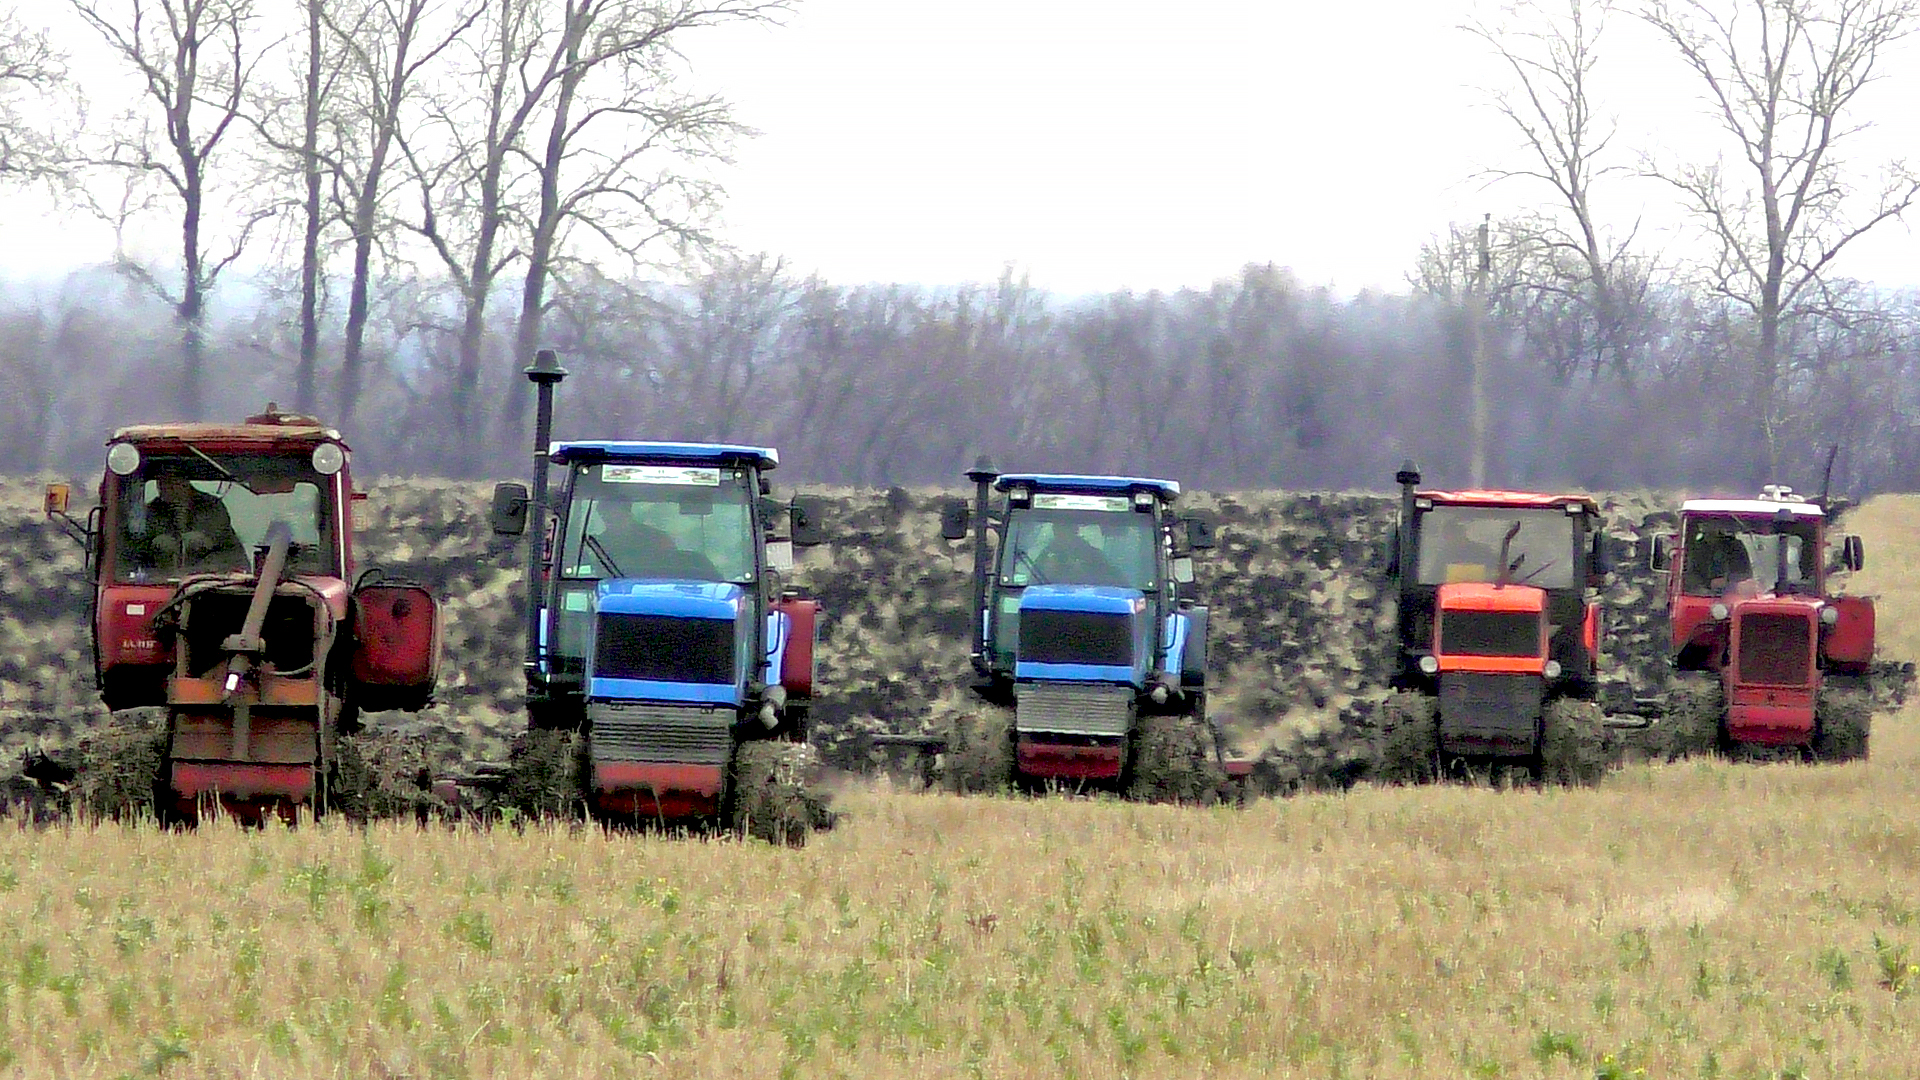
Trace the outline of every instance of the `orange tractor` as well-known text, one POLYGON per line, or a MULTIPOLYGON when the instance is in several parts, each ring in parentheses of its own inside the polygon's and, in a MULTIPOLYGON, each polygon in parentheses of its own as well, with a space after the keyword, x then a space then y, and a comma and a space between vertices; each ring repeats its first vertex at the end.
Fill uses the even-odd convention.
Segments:
POLYGON ((1401 519, 1388 566, 1397 597, 1398 633, 1392 692, 1382 710, 1378 775, 1389 782, 1424 782, 1452 772, 1505 773, 1518 766, 1539 780, 1571 784, 1595 783, 1606 769, 1606 720, 1595 696, 1601 625, 1596 589, 1608 571, 1598 505, 1585 495, 1487 491, 1417 490, 1422 477, 1410 461, 1395 475, 1402 491, 1401 519))
POLYGON ((1867 757, 1872 707, 1867 677, 1874 653, 1875 611, 1871 598, 1835 595, 1828 586, 1830 569, 1860 570, 1865 556, 1858 536, 1839 537, 1829 562, 1828 517, 1823 500, 1803 500, 1788 488, 1768 485, 1758 499, 1696 499, 1682 504, 1679 534, 1654 537, 1651 567, 1667 575, 1672 677, 1662 714, 1671 756, 1726 750, 1749 756, 1841 761, 1867 757))
POLYGON ((433 693, 440 656, 440 618, 434 598, 421 586, 363 575, 356 585, 350 508, 365 495, 352 489, 349 448, 339 434, 312 418, 281 413, 273 405, 240 424, 162 424, 123 428, 109 439, 97 505, 81 521, 68 516, 68 486, 49 485, 45 509, 86 546, 97 685, 118 725, 164 710, 164 718, 133 741, 159 749, 147 762, 153 810, 164 819, 192 821, 208 807, 221 806, 243 820, 334 808, 341 784, 341 734, 358 730, 360 710, 421 709, 433 693))

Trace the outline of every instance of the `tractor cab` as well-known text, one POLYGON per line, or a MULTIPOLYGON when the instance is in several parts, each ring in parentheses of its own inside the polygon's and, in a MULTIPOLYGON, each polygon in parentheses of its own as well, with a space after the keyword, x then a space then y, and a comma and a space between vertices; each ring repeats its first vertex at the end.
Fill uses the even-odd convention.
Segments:
POLYGON ((335 730, 352 730, 359 709, 420 709, 430 698, 439 664, 440 620, 434 599, 420 586, 369 576, 355 584, 352 521, 351 451, 338 432, 272 407, 238 424, 161 424, 122 428, 109 439, 97 505, 82 522, 68 517, 66 485, 50 485, 45 508, 87 547, 97 680, 109 710, 162 705, 169 709, 168 758, 173 795, 184 805, 207 797, 295 805, 318 800, 335 730))
POLYGON ((1834 565, 1829 565, 1827 513, 1821 503, 1800 497, 1789 488, 1769 485, 1756 499, 1695 499, 1682 503, 1679 533, 1654 538, 1651 567, 1667 575, 1671 657, 1676 671, 1718 673, 1725 714, 1724 736, 1733 742, 1775 746, 1807 744, 1814 737, 1822 673, 1861 676, 1872 662, 1875 609, 1868 598, 1831 595, 1828 579, 1830 569, 1860 569, 1865 556, 1858 537, 1839 538, 1834 565))
POLYGON ((1409 490, 1391 571, 1399 586, 1400 662, 1395 685, 1430 684, 1440 671, 1505 671, 1519 663, 1552 681, 1592 684, 1598 648, 1598 603, 1588 592, 1603 580, 1607 569, 1598 505, 1587 495, 1492 491, 1409 490))
POLYGON ((998 474, 985 461, 968 474, 977 486, 975 507, 954 500, 943 512, 943 537, 959 541, 976 529, 974 691, 993 706, 1013 706, 1017 771, 1032 779, 1118 780, 1127 769, 1129 736, 1141 714, 1165 714, 1204 719, 1207 611, 1187 594, 1193 579, 1192 552, 1214 546, 1210 521, 1175 514, 1179 484, 1152 478, 1055 474, 998 474))
MULTIPOLYGON (((742 445, 598 441, 552 443, 545 461, 562 469, 539 565, 537 629, 526 667, 530 719, 535 726, 589 732, 592 801, 602 813, 679 818, 717 813, 734 746, 745 737, 805 741, 818 603, 788 594, 782 581, 793 565, 793 546, 819 542, 819 509, 808 499, 780 505, 770 498, 766 475, 779 464, 776 450, 742 445)), ((523 530, 528 494, 518 483, 496 489, 496 532, 523 530)))
POLYGON ((1588 783, 1597 774, 1592 752, 1601 721, 1594 699, 1601 630, 1597 588, 1608 571, 1599 506, 1586 495, 1487 490, 1428 490, 1419 488, 1420 474, 1409 461, 1395 477, 1402 490, 1400 524, 1387 562, 1397 599, 1398 645, 1387 727, 1394 732, 1382 767, 1393 779, 1430 779, 1442 759, 1530 760, 1542 775, 1588 783))

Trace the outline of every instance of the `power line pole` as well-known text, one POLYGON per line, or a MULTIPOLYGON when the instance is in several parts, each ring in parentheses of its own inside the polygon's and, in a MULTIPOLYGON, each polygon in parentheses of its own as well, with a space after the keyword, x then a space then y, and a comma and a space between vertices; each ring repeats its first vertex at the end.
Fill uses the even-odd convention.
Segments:
POLYGON ((1490 213, 1485 215, 1477 231, 1477 259, 1469 308, 1472 373, 1471 378, 1471 437, 1470 478, 1473 488, 1484 488, 1486 482, 1487 430, 1485 323, 1487 315, 1487 281, 1491 265, 1489 242, 1490 213))

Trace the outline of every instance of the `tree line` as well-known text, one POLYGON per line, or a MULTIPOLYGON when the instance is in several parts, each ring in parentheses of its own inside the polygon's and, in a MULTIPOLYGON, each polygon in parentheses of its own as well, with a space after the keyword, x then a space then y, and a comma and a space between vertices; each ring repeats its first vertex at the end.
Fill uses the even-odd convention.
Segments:
POLYGON ((529 391, 518 373, 538 346, 558 348, 573 375, 562 391, 562 434, 772 442, 806 480, 871 484, 949 482, 982 452, 1011 467, 1157 473, 1206 487, 1377 488, 1410 456, 1436 481, 1464 485, 1483 455, 1488 483, 1593 487, 1810 485, 1829 446, 1841 447, 1835 479, 1847 491, 1912 487, 1920 481, 1913 366, 1920 357, 1920 300, 1836 275, 1849 244, 1907 214, 1920 184, 1903 162, 1852 162, 1847 152, 1887 55, 1916 25, 1915 0, 1524 0, 1468 26, 1503 73, 1488 99, 1516 137, 1517 154, 1489 153, 1501 216, 1421 245, 1403 291, 1340 296, 1259 264, 1182 292, 1055 296, 1013 275, 967 286, 837 285, 717 243, 713 170, 743 131, 722 98, 692 91, 682 43, 725 23, 778 20, 785 3, 728 0, 66 0, 58 32, 0 14, 0 182, 47 185, 125 234, 166 222, 178 256, 146 261, 123 249, 110 266, 0 294, 0 452, 13 470, 93 472, 101 434, 121 422, 242 415, 270 399, 339 424, 377 472, 494 476, 526 469, 529 391), (1722 142, 1705 157, 1665 159, 1618 143, 1593 88, 1614 19, 1650 28, 1693 82, 1722 142), (1654 179, 1696 226, 1690 255, 1677 259, 1609 223, 1615 180, 1654 179), (83 101, 68 69, 69 46, 83 38, 131 77, 125 101, 83 101))

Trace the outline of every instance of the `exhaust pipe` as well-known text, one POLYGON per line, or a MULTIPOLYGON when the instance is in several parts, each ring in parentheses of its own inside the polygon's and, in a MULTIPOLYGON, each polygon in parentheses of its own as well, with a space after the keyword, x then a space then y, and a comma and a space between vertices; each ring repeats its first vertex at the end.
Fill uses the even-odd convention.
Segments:
POLYGON ((988 546, 990 487, 1000 474, 989 456, 983 455, 977 458, 974 468, 965 473, 976 485, 974 574, 976 623, 973 628, 975 668, 985 674, 990 666, 987 657, 986 619, 980 616, 986 611, 988 600, 989 553, 988 546))
POLYGON ((534 464, 530 505, 526 568, 527 595, 525 663, 530 670, 537 667, 544 657, 540 641, 540 614, 544 598, 539 593, 541 561, 546 533, 548 470, 548 449, 551 439, 555 387, 570 373, 557 362, 557 353, 551 349, 537 350, 534 362, 522 371, 536 387, 537 404, 534 434, 534 464))
POLYGON ((1404 587, 1411 570, 1405 563, 1412 550, 1412 530, 1415 510, 1414 505, 1416 488, 1422 482, 1422 476, 1412 459, 1405 459, 1394 480, 1401 488, 1400 518, 1394 562, 1396 579, 1404 587))

